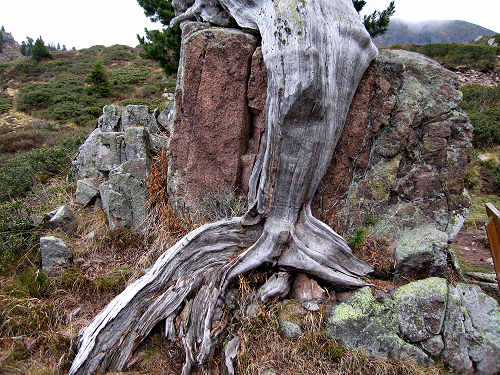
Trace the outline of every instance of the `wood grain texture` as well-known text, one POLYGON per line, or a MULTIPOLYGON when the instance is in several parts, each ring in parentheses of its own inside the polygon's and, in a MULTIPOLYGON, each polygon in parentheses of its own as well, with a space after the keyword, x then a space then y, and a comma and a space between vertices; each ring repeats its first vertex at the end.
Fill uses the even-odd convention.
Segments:
MULTIPOLYGON (((148 272, 113 300, 82 333, 78 342, 79 350, 69 374, 91 374, 108 369, 120 370, 124 368, 133 351, 157 323, 165 319, 167 337, 179 337, 185 346, 186 358, 182 374, 189 374, 194 366, 206 363, 224 326, 220 319, 226 288, 236 277, 265 264, 305 272, 331 283, 345 287, 357 287, 367 285, 360 277, 371 271, 371 267, 354 257, 345 240, 311 215, 311 201, 330 162, 345 121, 351 101, 364 71, 377 53, 350 0, 220 0, 221 4, 241 27, 260 31, 262 38, 262 49, 268 76, 265 152, 253 170, 250 186, 250 208, 245 217, 206 225, 189 234, 162 255, 148 272), (182 323, 177 331, 173 321, 179 315, 182 323)), ((199 0, 190 8, 178 0, 182 12, 176 20, 203 18, 199 0)))

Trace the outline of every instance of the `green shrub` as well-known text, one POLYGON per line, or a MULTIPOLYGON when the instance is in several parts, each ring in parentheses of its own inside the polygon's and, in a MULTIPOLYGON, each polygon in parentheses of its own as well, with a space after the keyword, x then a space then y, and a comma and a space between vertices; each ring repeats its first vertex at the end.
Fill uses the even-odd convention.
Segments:
POLYGON ((475 112, 469 113, 469 117, 474 127, 474 135, 473 142, 476 147, 483 148, 496 144, 500 144, 500 107, 498 108, 494 108, 488 109, 483 112, 475 112))
POLYGON ((350 241, 350 246, 354 248, 354 249, 358 249, 365 243, 366 239, 366 228, 364 227, 359 227, 355 232, 353 236, 350 241))
POLYGON ((468 114, 471 122, 474 127, 474 135, 473 142, 476 147, 482 148, 498 144, 500 144, 500 86, 493 87, 489 87, 477 85, 468 85, 461 88, 463 95, 463 101, 461 106, 468 114))
POLYGON ((17 98, 17 110, 31 113, 36 112, 39 117, 60 122, 73 122, 79 125, 87 125, 88 121, 96 120, 100 113, 96 114, 96 107, 100 108, 109 103, 109 100, 102 98, 100 93, 89 93, 83 82, 75 77, 66 75, 57 80, 46 83, 40 83, 27 85, 20 89, 17 98), (88 110, 89 107, 93 109, 88 110))
MULTIPOLYGON (((496 58, 496 49, 487 46, 467 44, 457 44, 435 43, 436 44, 416 45, 411 45, 403 47, 405 49, 420 53, 430 57, 451 68, 455 68, 464 67, 468 69, 474 69, 482 71, 488 71, 495 68, 496 58)), ((396 46, 400 48, 402 46, 396 46)))
POLYGON ((122 45, 115 45, 108 47, 103 50, 103 57, 107 60, 118 60, 129 61, 133 60, 138 57, 134 49, 128 46, 122 45))
POLYGON ((151 73, 150 69, 145 68, 127 67, 123 67, 109 71, 110 81, 113 86, 119 86, 136 84, 144 81, 148 78, 151 73))
POLYGON ((9 96, 0 92, 0 114, 7 113, 12 107, 12 98, 9 96))
POLYGON ((7 266, 17 259, 25 252, 37 244, 38 237, 38 233, 35 229, 31 217, 33 213, 31 207, 19 201, 9 202, 0 204, 0 274, 2 273, 7 266))
POLYGON ((66 172, 69 167, 73 154, 84 140, 86 136, 81 135, 68 138, 58 143, 56 146, 45 148, 36 149, 5 161, 0 169, 0 202, 4 202, 21 196, 27 193, 31 188, 36 178, 39 177, 44 178, 66 172))

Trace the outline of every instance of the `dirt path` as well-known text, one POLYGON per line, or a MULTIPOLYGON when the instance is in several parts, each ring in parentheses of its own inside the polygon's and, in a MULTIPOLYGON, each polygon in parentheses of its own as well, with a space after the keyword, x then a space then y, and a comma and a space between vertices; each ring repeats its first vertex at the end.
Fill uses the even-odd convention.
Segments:
POLYGON ((486 232, 484 228, 477 226, 464 226, 453 243, 453 246, 460 260, 464 272, 483 272, 492 273, 494 272, 492 256, 490 250, 486 232))

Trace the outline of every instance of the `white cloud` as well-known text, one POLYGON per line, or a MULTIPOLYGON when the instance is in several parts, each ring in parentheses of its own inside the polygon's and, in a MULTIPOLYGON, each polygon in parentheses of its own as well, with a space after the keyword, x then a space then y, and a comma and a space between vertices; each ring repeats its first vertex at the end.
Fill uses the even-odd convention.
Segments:
MULTIPOLYGON (((500 9, 500 0, 395 0, 396 10, 395 17, 411 21, 436 20, 462 20, 477 24, 500 33, 500 23, 499 19, 500 9)), ((362 13, 370 12, 376 9, 380 10, 386 8, 391 0, 367 0, 367 4, 362 13)))
MULTIPOLYGON (((161 28, 160 24, 151 24, 135 0, 1 0, 0 25, 5 25, 7 31, 12 33, 19 43, 28 36, 35 38, 41 35, 46 42, 65 44, 69 48, 73 47, 82 48, 98 44, 110 45, 117 44, 137 45, 136 33, 143 33, 144 27, 153 28, 161 28)), ((500 0, 396 0, 396 17, 415 21, 437 19, 459 19, 471 22, 500 32, 499 18, 500 10, 500 0)), ((366 11, 385 8, 390 0, 367 0, 366 11)), ((332 0, 314 0, 318 1, 334 1, 332 0)))
POLYGON ((1 0, 0 24, 4 25, 7 31, 12 33, 19 43, 28 36, 36 39, 40 34, 46 43, 50 42, 64 44, 70 49, 73 45, 80 49, 98 44, 106 45, 123 44, 134 46, 138 44, 136 34, 143 34, 144 27, 153 28, 160 28, 160 24, 151 24, 140 7, 135 0, 17 0, 13 1, 1 0))

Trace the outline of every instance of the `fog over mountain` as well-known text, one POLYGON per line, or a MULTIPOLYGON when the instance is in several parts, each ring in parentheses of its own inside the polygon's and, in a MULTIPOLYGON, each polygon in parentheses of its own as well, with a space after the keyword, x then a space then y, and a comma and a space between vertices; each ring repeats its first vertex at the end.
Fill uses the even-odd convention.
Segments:
POLYGON ((387 33, 374 39, 378 47, 388 47, 395 44, 400 44, 404 45, 409 44, 449 43, 467 43, 480 36, 497 34, 493 31, 478 25, 464 21, 456 20, 439 20, 416 22, 411 22, 400 19, 392 19, 387 33))

